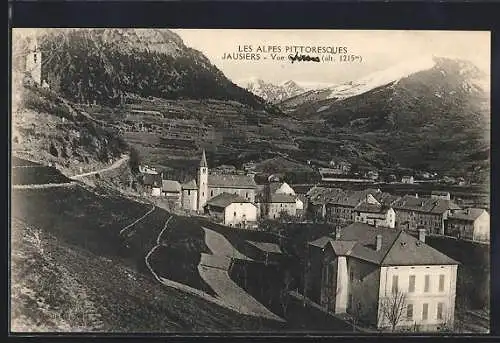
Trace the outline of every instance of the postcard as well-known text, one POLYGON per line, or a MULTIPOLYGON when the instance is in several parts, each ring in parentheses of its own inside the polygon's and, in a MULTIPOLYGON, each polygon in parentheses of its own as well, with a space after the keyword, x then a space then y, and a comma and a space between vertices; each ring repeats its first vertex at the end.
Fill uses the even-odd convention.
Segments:
POLYGON ((490 329, 490 31, 313 30, 80 28, 12 29, 12 84, 10 276, 10 329, 12 333, 60 332, 167 333, 283 333, 298 332, 331 334, 430 333, 447 335, 488 333, 490 329))

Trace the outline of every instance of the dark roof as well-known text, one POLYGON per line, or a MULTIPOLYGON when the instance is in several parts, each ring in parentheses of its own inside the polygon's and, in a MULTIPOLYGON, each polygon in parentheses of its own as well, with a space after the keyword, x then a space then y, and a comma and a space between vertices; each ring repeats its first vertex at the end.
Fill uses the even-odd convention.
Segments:
POLYGON ((269 202, 272 203, 295 203, 296 201, 296 197, 292 195, 281 193, 275 193, 270 195, 269 202))
POLYGON ((391 205, 400 198, 399 196, 395 195, 385 192, 380 192, 372 195, 382 204, 389 205, 391 205))
POLYGON ((216 207, 224 208, 233 203, 250 203, 250 201, 244 198, 239 196, 240 195, 226 193, 224 192, 214 197, 207 201, 207 205, 213 206, 216 207))
POLYGON ((162 183, 162 191, 167 192, 173 193, 174 192, 180 192, 181 190, 181 186, 179 182, 174 180, 163 180, 162 183))
POLYGON ((196 181, 194 179, 182 184, 182 189, 191 190, 195 190, 199 189, 197 187, 196 181))
POLYGON ((450 200, 441 199, 425 198, 420 198, 410 195, 406 195, 394 202, 393 207, 395 209, 413 211, 429 213, 437 214, 441 214, 449 210, 453 210, 460 209, 460 207, 450 200))
POLYGON ((446 196, 450 195, 450 193, 446 191, 432 191, 431 194, 434 195, 442 195, 446 196))
POLYGON ((462 210, 461 210, 454 213, 447 218, 452 219, 454 219, 470 221, 475 221, 479 216, 483 214, 487 210, 476 208, 470 208, 462 210))
POLYGON ((208 166, 206 158, 205 150, 203 148, 202 158, 200 162, 200 167, 208 167, 208 166))
POLYGON ((245 175, 221 175, 210 174, 208 177, 208 187, 233 188, 242 188, 255 189, 257 186, 253 178, 253 177, 245 175))
POLYGON ((162 183, 162 176, 159 174, 144 174, 143 182, 145 186, 146 185, 157 187, 161 187, 162 183))
MULTIPOLYGON (((328 237, 324 240, 329 242, 333 241, 342 242, 337 244, 337 251, 347 250, 343 254, 383 266, 394 265, 432 265, 459 264, 454 260, 410 235, 405 233, 400 230, 376 227, 361 223, 354 223, 341 230, 338 241, 328 237), (382 239, 381 249, 376 252, 376 238, 379 234, 382 239), (348 246, 346 242, 355 242, 351 249, 346 249, 348 246)), ((318 239, 314 245, 318 245, 318 239)))
POLYGON ((279 245, 275 243, 262 242, 250 241, 246 241, 250 244, 265 252, 270 253, 280 254, 283 252, 282 251, 279 245))
POLYGON ((336 255, 348 255, 352 250, 352 248, 358 243, 355 241, 350 241, 336 240, 330 237, 324 236, 308 244, 319 247, 323 249, 329 244, 332 248, 336 255))
POLYGON ((377 204, 371 204, 365 201, 361 203, 353 209, 356 211, 367 213, 385 213, 389 208, 385 206, 377 204))

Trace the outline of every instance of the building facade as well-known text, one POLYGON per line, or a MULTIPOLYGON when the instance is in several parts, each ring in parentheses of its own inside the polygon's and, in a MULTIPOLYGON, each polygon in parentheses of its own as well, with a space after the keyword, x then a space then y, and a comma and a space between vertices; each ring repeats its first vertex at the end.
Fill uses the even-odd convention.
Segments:
POLYGON ((205 213, 211 216, 215 221, 231 227, 239 227, 244 228, 255 225, 257 218, 257 207, 246 199, 234 194, 222 193, 215 197, 208 200, 204 208, 205 213))
POLYGON ((327 236, 321 237, 309 243, 309 263, 311 267, 307 275, 310 286, 306 295, 321 306, 337 314, 348 313, 366 324, 373 325, 380 329, 395 330, 418 328, 418 331, 433 331, 453 324, 456 292, 457 262, 426 244, 423 230, 418 239, 399 230, 390 230, 378 228, 361 223, 354 223, 327 236), (397 311, 400 315, 394 321, 389 312, 396 310, 394 306, 398 306, 397 311))
POLYGON ((485 209, 469 208, 459 211, 457 211, 448 217, 447 226, 445 232, 446 235, 475 241, 489 243, 490 239, 490 215, 485 209))

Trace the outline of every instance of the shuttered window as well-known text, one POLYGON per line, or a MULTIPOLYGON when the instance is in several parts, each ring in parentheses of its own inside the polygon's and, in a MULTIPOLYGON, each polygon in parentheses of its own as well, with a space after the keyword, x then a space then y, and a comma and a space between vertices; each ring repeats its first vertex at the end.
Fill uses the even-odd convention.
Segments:
POLYGON ((423 304, 422 313, 422 320, 427 320, 428 318, 428 304, 426 303, 423 304))
POLYGON ((430 281, 430 277, 429 275, 425 275, 424 291, 425 292, 429 292, 430 281))
POLYGON ((392 293, 397 293, 398 291, 398 277, 397 275, 393 275, 392 280, 392 293))
POLYGON ((444 291, 445 277, 445 275, 440 275, 439 278, 439 291, 442 292, 444 291))
POLYGON ((414 292, 415 290, 415 275, 410 275, 409 278, 409 286, 408 291, 410 292, 414 292))

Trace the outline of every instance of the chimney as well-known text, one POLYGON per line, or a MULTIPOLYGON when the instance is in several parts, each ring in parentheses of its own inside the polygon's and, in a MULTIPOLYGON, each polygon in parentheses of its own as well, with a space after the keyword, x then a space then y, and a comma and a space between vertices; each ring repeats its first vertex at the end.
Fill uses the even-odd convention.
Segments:
POLYGON ((380 251, 382 246, 382 235, 378 234, 376 237, 376 251, 380 251))
POLYGON ((340 240, 341 236, 340 238, 341 231, 340 233, 340 226, 337 226, 335 232, 335 240, 340 240))
POLYGON ((426 230, 424 229, 419 229, 418 232, 418 237, 419 241, 423 242, 424 244, 425 242, 426 230))

